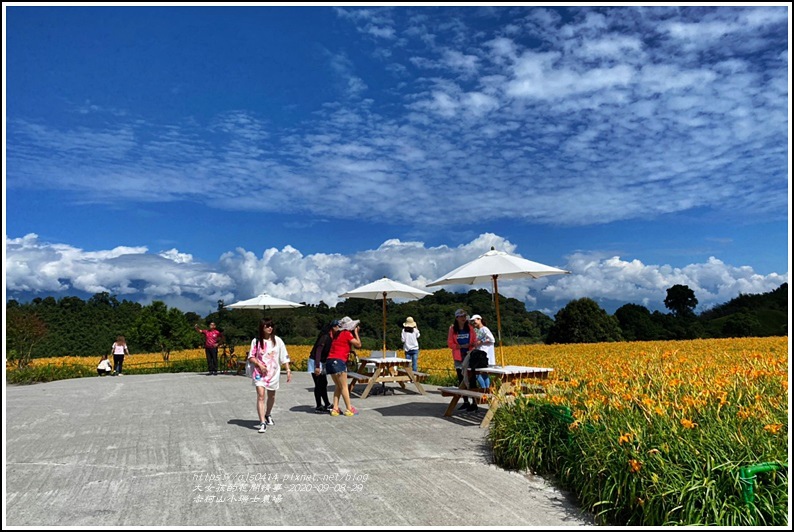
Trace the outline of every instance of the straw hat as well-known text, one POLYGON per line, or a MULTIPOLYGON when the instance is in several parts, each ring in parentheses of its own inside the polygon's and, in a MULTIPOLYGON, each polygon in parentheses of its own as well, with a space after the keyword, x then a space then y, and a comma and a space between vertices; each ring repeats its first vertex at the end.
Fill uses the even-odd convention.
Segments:
POLYGON ((403 325, 403 327, 408 327, 415 328, 418 326, 417 325, 413 318, 409 316, 406 320, 403 325))

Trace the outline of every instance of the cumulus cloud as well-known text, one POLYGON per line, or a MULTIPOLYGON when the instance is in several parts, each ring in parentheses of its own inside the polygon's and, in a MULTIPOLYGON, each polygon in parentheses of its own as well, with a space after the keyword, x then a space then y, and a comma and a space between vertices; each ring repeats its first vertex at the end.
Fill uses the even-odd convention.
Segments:
MULTIPOLYGON (((423 242, 388 239, 377 248, 349 254, 304 254, 291 246, 258 250, 236 249, 223 254, 217 264, 195 262, 190 255, 173 249, 155 254, 143 247, 118 247, 111 250, 86 251, 63 243, 47 243, 32 233, 20 238, 6 238, 6 283, 8 296, 28 299, 42 293, 82 293, 86 298, 98 292, 108 292, 120 298, 147 303, 158 299, 183 310, 205 314, 215 309, 219 298, 229 303, 265 292, 280 298, 313 304, 323 301, 332 306, 340 301, 339 294, 386 276, 394 280, 433 292, 442 289, 460 292, 490 286, 452 285, 426 289, 427 284, 494 247, 519 256, 522 251, 509 241, 493 233, 484 233, 460 246, 426 246, 423 242)), ((675 268, 668 265, 645 264, 639 260, 589 253, 577 253, 567 257, 567 264, 549 264, 571 271, 571 275, 551 276, 533 280, 513 280, 500 282, 500 294, 522 300, 530 310, 542 310, 552 315, 571 300, 584 297, 644 305, 653 310, 662 310, 667 289, 676 284, 688 285, 699 299, 698 312, 742 294, 769 292, 788 280, 788 273, 761 275, 749 267, 728 265, 713 257, 704 263, 675 268)))

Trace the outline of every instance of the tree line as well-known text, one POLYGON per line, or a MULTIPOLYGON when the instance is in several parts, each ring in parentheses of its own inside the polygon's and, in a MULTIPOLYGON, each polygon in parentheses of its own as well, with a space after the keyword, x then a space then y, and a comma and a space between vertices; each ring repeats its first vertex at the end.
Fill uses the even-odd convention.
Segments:
MULTIPOLYGON (((247 345, 256 333, 258 321, 266 315, 275 320, 278 334, 290 345, 311 345, 324 324, 345 315, 361 320, 363 350, 378 349, 382 346, 383 326, 382 301, 347 299, 330 308, 323 302, 294 309, 262 310, 231 310, 220 300, 216 310, 204 316, 167 307, 161 300, 145 305, 124 300, 103 291, 86 300, 72 296, 56 299, 52 297, 36 298, 26 304, 11 300, 6 303, 7 359, 23 364, 32 358, 59 356, 99 356, 108 352, 117 335, 124 335, 133 353, 162 352, 165 359, 171 351, 200 347, 204 338, 192 328, 196 324, 205 327, 212 321, 224 334, 226 344, 234 346, 247 345)), ((788 313, 788 288, 786 282, 770 293, 741 296, 698 315, 694 312, 698 302, 693 291, 687 285, 675 285, 668 289, 664 304, 670 313, 652 312, 642 305, 625 304, 610 315, 591 298, 573 299, 552 318, 538 311, 528 311, 520 300, 500 295, 501 337, 505 345, 540 343, 577 343, 787 335, 788 313)), ((404 303, 386 302, 386 340, 388 349, 399 350, 401 325, 409 315, 416 320, 421 333, 420 346, 430 349, 446 347, 447 333, 457 308, 482 315, 496 336, 497 328, 493 295, 486 289, 471 290, 467 293, 454 293, 441 289, 431 297, 404 303)))

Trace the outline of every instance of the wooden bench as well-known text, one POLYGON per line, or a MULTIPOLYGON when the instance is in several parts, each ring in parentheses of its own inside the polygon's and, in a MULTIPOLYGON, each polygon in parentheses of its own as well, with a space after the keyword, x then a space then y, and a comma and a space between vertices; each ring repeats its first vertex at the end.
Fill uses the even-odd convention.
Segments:
POLYGON ((347 374, 348 377, 354 379, 354 382, 351 383, 351 387, 355 384, 363 384, 367 383, 372 376, 371 374, 360 374, 362 373, 348 371, 347 374))
POLYGON ((240 360, 238 358, 237 362, 236 375, 245 375, 247 360, 248 359, 240 360))
MULTIPOLYGON (((418 382, 424 382, 429 375, 428 373, 417 371, 413 371, 413 373, 416 378, 418 382)), ((397 370, 399 375, 400 374, 407 375, 407 372, 402 368, 401 368, 397 370)))
POLYGON ((439 390, 444 397, 453 397, 444 415, 446 417, 451 416, 454 411, 457 404, 461 397, 471 398, 478 404, 490 401, 492 394, 488 392, 467 389, 455 387, 440 387, 439 390))
POLYGON ((492 393, 474 390, 464 389, 454 387, 440 387, 439 390, 444 397, 451 397, 456 396, 459 398, 464 396, 469 398, 476 399, 480 402, 486 402, 492 397, 492 393))

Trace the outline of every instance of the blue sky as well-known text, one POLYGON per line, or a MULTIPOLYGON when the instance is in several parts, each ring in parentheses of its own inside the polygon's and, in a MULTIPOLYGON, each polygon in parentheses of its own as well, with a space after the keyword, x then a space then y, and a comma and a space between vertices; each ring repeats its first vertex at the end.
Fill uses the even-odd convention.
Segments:
POLYGON ((662 311, 667 288, 678 283, 693 288, 703 310, 743 293, 765 293, 788 281, 790 246, 789 10, 786 5, 693 7, 379 6, 156 6, 52 7, 7 3, 4 8, 4 176, 5 296, 19 299, 110 292, 123 300, 160 300, 189 312, 210 313, 219 298, 231 302, 264 292, 295 301, 337 303, 339 294, 383 276, 421 287, 493 247, 572 272, 569 276, 500 283, 500 292, 552 315, 572 299, 590 296, 611 312, 629 301, 662 311))

